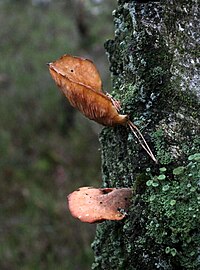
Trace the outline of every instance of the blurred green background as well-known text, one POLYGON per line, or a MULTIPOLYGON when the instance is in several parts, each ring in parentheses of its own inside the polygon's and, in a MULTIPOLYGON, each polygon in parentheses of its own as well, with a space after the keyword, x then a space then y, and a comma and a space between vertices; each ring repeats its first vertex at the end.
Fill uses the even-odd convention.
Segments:
POLYGON ((66 195, 81 186, 100 186, 100 157, 98 135, 101 127, 85 118, 71 107, 55 85, 49 74, 46 63, 54 60, 66 53, 90 58, 95 62, 102 75, 105 90, 110 88, 108 64, 103 45, 105 40, 113 37, 112 11, 116 4, 116 0, 59 0, 55 1, 47 0, 0 0, 0 154, 0 270, 31 269, 76 269, 81 270, 90 269, 93 256, 90 246, 95 234, 95 225, 84 224, 71 217, 66 206, 66 195))

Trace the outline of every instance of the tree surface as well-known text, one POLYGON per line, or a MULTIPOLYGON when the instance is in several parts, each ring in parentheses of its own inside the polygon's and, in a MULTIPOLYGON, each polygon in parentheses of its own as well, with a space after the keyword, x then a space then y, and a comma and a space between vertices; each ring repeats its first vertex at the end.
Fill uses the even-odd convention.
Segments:
POLYGON ((115 28, 115 38, 104 43, 109 59, 113 85, 113 94, 116 99, 120 100, 123 108, 121 112, 129 115, 130 119, 139 127, 160 163, 155 164, 136 141, 127 127, 104 128, 100 136, 102 159, 102 174, 104 187, 132 187, 135 193, 131 206, 125 219, 119 222, 107 221, 97 226, 96 238, 92 245, 95 255, 95 260, 91 269, 129 269, 133 270, 174 269, 199 269, 200 265, 200 241, 199 226, 200 218, 199 211, 200 197, 199 193, 200 159, 200 108, 199 104, 200 94, 198 86, 198 25, 199 19, 198 0, 137 1, 119 0, 117 9, 113 12, 115 28))

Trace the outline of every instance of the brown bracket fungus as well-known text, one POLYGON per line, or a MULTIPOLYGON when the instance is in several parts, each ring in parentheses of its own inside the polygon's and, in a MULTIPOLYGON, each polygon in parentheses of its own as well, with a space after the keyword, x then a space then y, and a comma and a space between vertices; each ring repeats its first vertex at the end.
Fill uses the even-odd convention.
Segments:
POLYGON ((100 124, 107 126, 124 125, 128 125, 133 133, 136 137, 141 145, 153 160, 157 163, 156 159, 148 145, 143 136, 137 127, 129 120, 128 115, 122 115, 118 113, 120 107, 119 102, 113 99, 110 95, 106 94, 102 91, 102 84, 100 76, 98 71, 92 61, 82 58, 76 57, 69 55, 64 55, 59 59, 54 62, 48 64, 50 73, 57 85, 63 92, 68 99, 71 105, 76 108, 88 118, 95 121, 100 124))
POLYGON ((71 213, 75 218, 77 218, 83 222, 93 223, 97 222, 101 222, 105 220, 122 220, 126 216, 126 212, 130 204, 130 199, 131 201, 133 191, 129 188, 99 188, 87 187, 83 187, 75 191, 68 196, 68 206, 71 213))

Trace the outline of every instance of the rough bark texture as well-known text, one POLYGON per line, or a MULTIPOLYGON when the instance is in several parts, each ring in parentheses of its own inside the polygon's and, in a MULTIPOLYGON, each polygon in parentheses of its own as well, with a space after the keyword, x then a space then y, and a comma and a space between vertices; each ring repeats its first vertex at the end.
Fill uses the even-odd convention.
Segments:
POLYGON ((140 3, 136 1, 118 0, 118 10, 113 12, 115 27, 115 39, 108 41, 105 45, 110 61, 110 68, 113 80, 113 95, 121 101, 123 109, 122 113, 129 114, 131 119, 142 131, 149 144, 154 151, 159 161, 158 165, 154 164, 136 141, 128 129, 122 127, 110 128, 104 128, 100 137, 102 152, 102 171, 104 187, 133 187, 136 192, 132 205, 125 220, 118 222, 107 221, 97 226, 96 239, 92 245, 95 255, 95 261, 91 269, 134 269, 139 270, 152 269, 200 269, 200 257, 199 250, 200 244, 199 225, 200 219, 199 211, 200 197, 199 193, 200 157, 200 138, 200 108, 199 104, 200 94, 198 87, 198 68, 199 62, 197 53, 199 13, 197 0, 169 0, 157 2, 140 3))

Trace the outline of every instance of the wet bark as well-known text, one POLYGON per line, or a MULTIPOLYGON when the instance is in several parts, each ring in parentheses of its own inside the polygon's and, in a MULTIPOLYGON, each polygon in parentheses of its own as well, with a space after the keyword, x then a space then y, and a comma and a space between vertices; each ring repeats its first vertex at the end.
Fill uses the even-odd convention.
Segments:
POLYGON ((108 221, 98 225, 95 241, 92 245, 95 255, 95 260, 92 269, 132 269, 136 270, 171 269, 200 269, 200 256, 199 252, 200 242, 199 226, 200 218, 199 211, 200 197, 199 193, 200 157, 200 96, 198 72, 199 63, 198 56, 198 32, 199 12, 197 0, 171 0, 143 3, 137 1, 119 0, 117 10, 113 12, 115 28, 115 38, 106 42, 105 47, 108 54, 113 83, 113 96, 120 100, 123 108, 121 113, 128 114, 133 122, 139 127, 159 161, 158 166, 152 161, 136 141, 128 128, 121 127, 109 128, 104 128, 100 137, 102 156, 102 175, 104 187, 132 187, 136 193, 126 219, 119 222, 108 221))

